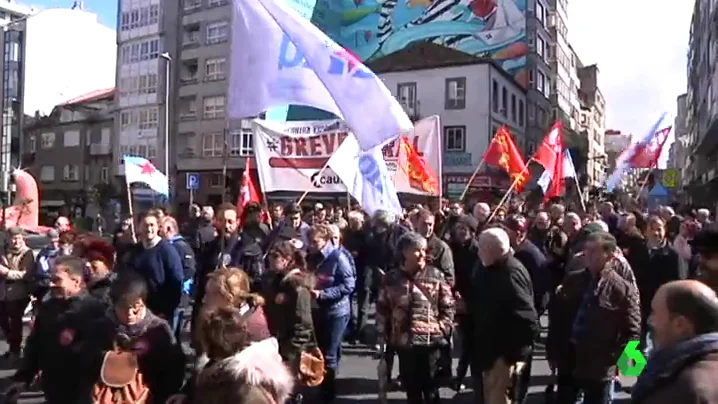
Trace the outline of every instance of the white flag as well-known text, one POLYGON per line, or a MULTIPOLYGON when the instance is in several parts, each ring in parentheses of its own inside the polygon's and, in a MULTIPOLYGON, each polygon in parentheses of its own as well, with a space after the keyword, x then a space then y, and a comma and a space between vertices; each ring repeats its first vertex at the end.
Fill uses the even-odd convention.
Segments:
POLYGON ((235 0, 229 98, 229 116, 234 119, 248 118, 274 107, 291 104, 304 105, 328 111, 343 119, 352 130, 362 150, 370 150, 412 129, 413 125, 401 106, 379 78, 352 55, 333 41, 319 29, 288 6, 284 0, 235 0))

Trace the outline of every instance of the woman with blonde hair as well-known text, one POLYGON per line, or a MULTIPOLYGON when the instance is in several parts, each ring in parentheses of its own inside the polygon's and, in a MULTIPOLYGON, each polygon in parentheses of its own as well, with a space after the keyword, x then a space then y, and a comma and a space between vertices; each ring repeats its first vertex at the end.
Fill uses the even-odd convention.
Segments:
MULTIPOLYGON (((246 318, 247 330, 250 342, 258 342, 271 336, 263 308, 264 300, 260 295, 250 292, 250 280, 247 274, 241 269, 232 267, 233 268, 221 268, 208 275, 205 295, 201 303, 201 310, 199 322, 200 329, 202 325, 203 313, 207 313, 223 307, 230 307, 238 309, 241 315, 246 318)), ((201 347, 201 337, 197 335, 201 347)))

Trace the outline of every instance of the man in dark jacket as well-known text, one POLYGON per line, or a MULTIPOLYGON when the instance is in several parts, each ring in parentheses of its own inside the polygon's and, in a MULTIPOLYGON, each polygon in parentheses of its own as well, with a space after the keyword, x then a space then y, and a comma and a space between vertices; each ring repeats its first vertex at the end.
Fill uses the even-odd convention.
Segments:
POLYGON ((574 358, 572 371, 558 381, 558 403, 576 402, 580 391, 584 393, 584 404, 604 403, 610 396, 617 360, 628 342, 639 339, 641 330, 640 304, 638 291, 635 283, 628 281, 622 273, 626 270, 627 262, 618 255, 616 239, 609 233, 601 231, 588 235, 584 247, 584 258, 590 275, 573 323, 569 341, 572 345, 574 358))
POLYGON ((201 213, 201 217, 197 226, 196 231, 192 238, 190 238, 192 247, 195 252, 195 256, 198 256, 206 245, 210 242, 215 239, 216 233, 214 223, 214 209, 210 206, 204 206, 201 213))
POLYGON ((469 311, 474 315, 475 331, 474 357, 472 364, 472 375, 483 375, 483 389, 479 384, 482 380, 475 380, 475 391, 477 395, 483 390, 484 402, 491 403, 501 402, 525 396, 528 387, 519 383, 515 384, 511 395, 506 397, 513 380, 522 381, 527 362, 531 357, 534 339, 538 331, 538 318, 534 305, 533 288, 530 276, 526 269, 512 254, 508 235, 502 228, 488 228, 479 235, 479 257, 482 263, 475 273, 473 284, 474 294, 469 311))
POLYGON ((654 329, 657 352, 649 358, 632 391, 632 402, 638 404, 711 403, 718 402, 718 386, 715 382, 715 376, 718 371, 718 298, 713 290, 698 281, 675 281, 663 285, 656 294, 652 303, 651 323, 654 329))
POLYGON ((474 329, 473 320, 466 307, 466 302, 470 302, 473 294, 472 281, 472 272, 479 260, 478 255, 479 245, 475 235, 480 223, 471 215, 462 215, 457 218, 452 230, 449 244, 455 265, 455 286, 454 291, 457 308, 456 313, 456 318, 461 336, 461 346, 462 350, 456 373, 456 390, 464 390, 463 381, 470 365, 474 343, 474 329))
POLYGON ((548 298, 552 288, 552 283, 551 274, 546 257, 538 247, 532 242, 527 239, 528 224, 528 220, 524 217, 520 215, 512 215, 503 222, 510 239, 511 245, 514 250, 514 256, 528 271, 532 281, 534 296, 534 304, 539 317, 543 314, 548 303, 548 298))
POLYGON ((57 257, 51 270, 50 285, 50 299, 40 306, 34 325, 26 341, 22 363, 18 370, 12 378, 13 382, 6 391, 7 398, 16 398, 20 391, 24 389, 42 372, 41 387, 44 394, 45 402, 49 404, 91 404, 91 391, 97 379, 87 375, 89 356, 87 350, 95 331, 91 326, 94 320, 103 316, 108 306, 88 294, 83 280, 85 264, 82 259, 70 256, 57 257))
MULTIPOLYGON (((206 245, 202 254, 194 282, 195 288, 195 304, 193 308, 192 318, 195 319, 199 312, 204 295, 209 274, 221 267, 238 267, 243 269, 251 279, 253 288, 258 288, 261 283, 262 275, 264 271, 264 262, 261 248, 255 240, 248 237, 241 237, 238 231, 238 218, 236 209, 233 204, 227 203, 219 207, 216 215, 217 237, 206 245)), ((196 321, 192 321, 193 326, 196 321)))

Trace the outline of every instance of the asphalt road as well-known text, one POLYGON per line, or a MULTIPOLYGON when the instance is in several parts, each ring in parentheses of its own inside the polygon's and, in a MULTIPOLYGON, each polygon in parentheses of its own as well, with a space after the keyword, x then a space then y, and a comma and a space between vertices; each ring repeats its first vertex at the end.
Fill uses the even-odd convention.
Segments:
MULTIPOLYGON (((362 346, 345 346, 339 377, 338 385, 339 395, 338 404, 368 404, 377 402, 377 361, 373 358, 372 351, 362 346)), ((532 371, 532 381, 527 404, 535 404, 544 403, 544 390, 551 381, 549 366, 545 359, 544 352, 542 346, 537 346, 532 371)), ((473 395, 471 391, 467 390, 457 395, 452 389, 444 388, 441 393, 446 402, 459 403, 473 403, 473 395)), ((25 392, 21 397, 18 404, 30 404, 43 403, 42 394, 38 392, 25 392)), ((14 369, 10 368, 0 361, 0 387, 6 385, 6 379, 14 373, 14 369)), ((405 395, 401 392, 391 392, 389 398, 391 403, 405 403, 405 395)), ((616 403, 629 403, 628 395, 624 393, 618 393, 616 403)), ((0 344, 0 353, 4 353, 8 347, 3 340, 0 344)), ((624 385, 631 385, 634 381, 626 379, 622 380, 624 385)), ((392 375, 398 374, 396 367, 392 375)))

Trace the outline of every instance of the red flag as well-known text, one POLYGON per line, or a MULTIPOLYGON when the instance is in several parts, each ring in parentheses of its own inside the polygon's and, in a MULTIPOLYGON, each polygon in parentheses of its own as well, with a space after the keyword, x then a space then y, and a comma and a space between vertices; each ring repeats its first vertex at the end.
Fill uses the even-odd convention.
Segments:
MULTIPOLYGON (((557 162, 562 162, 563 140, 563 129, 561 121, 556 121, 549 132, 545 136, 542 143, 533 156, 533 160, 543 166, 545 170, 553 173, 554 168, 557 166, 557 162)), ((554 180, 557 177, 553 176, 554 180)))
POLYGON ((630 164, 632 168, 643 168, 650 169, 654 168, 657 164, 664 146, 671 131, 672 127, 667 127, 655 133, 652 139, 647 143, 643 145, 637 145, 632 158, 630 160, 630 164))
POLYGON ((246 163, 242 178, 239 195, 237 201, 237 212, 239 218, 244 218, 244 210, 248 204, 253 202, 260 203, 261 201, 259 194, 250 174, 250 158, 245 158, 246 163))
POLYGON ((423 159, 410 143, 406 137, 402 136, 400 139, 399 165, 406 174, 408 178, 409 184, 412 188, 416 189, 436 195, 439 195, 438 182, 436 177, 423 159))
POLYGON ((555 197, 561 196, 564 187, 563 162, 564 137, 563 128, 561 121, 556 121, 549 132, 546 135, 541 145, 532 159, 542 165, 551 175, 551 182, 544 195, 545 200, 555 197))
POLYGON ((520 193, 527 181, 528 168, 520 152, 516 146, 508 129, 506 126, 501 126, 498 130, 491 142, 486 152, 484 160, 486 164, 498 166, 506 171, 513 182, 516 182, 515 190, 520 193))

